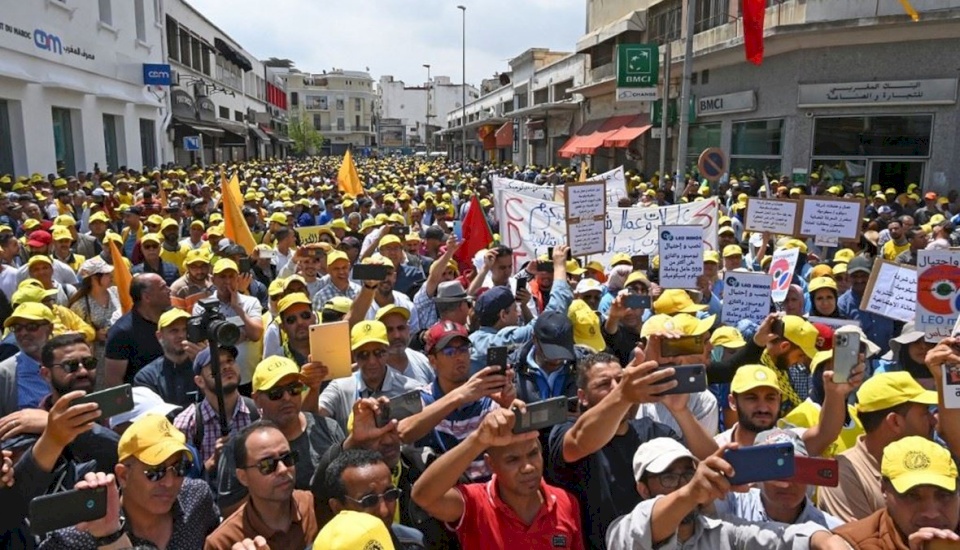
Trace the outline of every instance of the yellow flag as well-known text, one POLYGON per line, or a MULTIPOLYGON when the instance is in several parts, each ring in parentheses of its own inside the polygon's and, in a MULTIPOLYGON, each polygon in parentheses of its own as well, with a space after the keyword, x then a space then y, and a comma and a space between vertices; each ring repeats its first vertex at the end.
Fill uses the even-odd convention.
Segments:
POLYGON ((166 208, 168 204, 168 199, 166 191, 161 183, 161 185, 159 188, 159 201, 162 207, 166 208))
POLYGON ((903 7, 905 11, 911 18, 915 22, 919 21, 920 17, 919 14, 909 1, 911 0, 899 0, 903 7))
POLYGON ((221 176, 221 194, 223 207, 224 229, 224 236, 244 248, 248 254, 252 253, 256 245, 251 231, 245 220, 242 211, 242 196, 240 192, 238 178, 235 173, 229 181, 221 176))
POLYGON ((588 170, 587 163, 585 162, 581 162, 581 170, 579 178, 579 182, 583 182, 587 180, 588 178, 588 170))
POLYGON ((113 275, 113 279, 118 291, 122 312, 126 313, 133 309, 133 302, 130 293, 130 289, 132 281, 132 275, 115 241, 110 240, 109 243, 111 253, 112 263, 114 268, 113 275))
POLYGON ((352 157, 351 151, 348 149, 344 156, 343 162, 339 170, 337 178, 339 188, 343 192, 358 196, 363 192, 358 173, 352 157))

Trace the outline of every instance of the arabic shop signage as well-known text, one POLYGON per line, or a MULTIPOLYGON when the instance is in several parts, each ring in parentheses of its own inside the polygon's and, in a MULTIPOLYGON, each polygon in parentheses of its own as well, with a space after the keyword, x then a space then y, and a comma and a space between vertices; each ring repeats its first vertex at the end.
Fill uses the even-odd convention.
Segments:
POLYGON ((827 84, 800 84, 798 96, 798 108, 818 107, 865 106, 888 105, 947 105, 957 103, 958 80, 954 78, 904 81, 883 81, 827 84))
POLYGON ((95 70, 97 65, 101 61, 96 54, 96 44, 88 40, 80 41, 56 28, 43 23, 16 22, 8 9, 6 13, 0 14, 0 46, 25 54, 39 57, 74 67, 95 70))

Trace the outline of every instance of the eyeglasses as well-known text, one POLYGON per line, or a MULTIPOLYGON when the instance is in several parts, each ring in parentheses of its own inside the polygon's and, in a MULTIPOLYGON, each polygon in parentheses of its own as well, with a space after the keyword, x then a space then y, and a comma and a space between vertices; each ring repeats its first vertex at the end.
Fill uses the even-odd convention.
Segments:
POLYGON ((385 503, 390 504, 396 502, 400 497, 403 491, 397 487, 393 487, 381 494, 370 494, 365 496, 358 500, 347 496, 346 499, 357 504, 364 509, 374 508, 382 499, 385 503))
POLYGON ((297 315, 288 315, 283 318, 285 324, 289 325, 295 323, 298 318, 302 320, 308 320, 313 319, 314 315, 312 311, 307 310, 301 312, 297 315))
POLYGON ((51 368, 58 367, 64 370, 65 373, 70 374, 77 372, 82 368, 89 371, 97 368, 98 364, 95 357, 89 356, 91 357, 85 357, 63 361, 63 362, 51 365, 51 368))
POLYGON ((386 351, 382 349, 372 350, 373 351, 368 350, 360 351, 355 352, 355 356, 357 361, 364 361, 369 360, 371 356, 375 357, 379 359, 385 356, 386 351))
POLYGON ((470 353, 472 349, 472 346, 448 346, 437 351, 446 357, 451 358, 462 355, 465 355, 470 353))
POLYGON ((294 466, 299 457, 298 451, 292 450, 278 456, 263 459, 252 465, 243 467, 246 469, 255 468, 263 475, 269 475, 274 473, 278 468, 280 463, 289 468, 294 466))
POLYGON ((285 393, 291 396, 298 396, 304 391, 304 385, 299 383, 295 383, 287 386, 272 388, 265 393, 270 401, 277 401, 283 398, 285 393))
POLYGON ((147 250, 154 249, 158 249, 160 245, 156 244, 142 244, 141 247, 142 249, 147 250))
POLYGON ((167 466, 162 465, 150 468, 144 470, 144 474, 149 481, 154 482, 158 482, 166 477, 167 473, 170 472, 175 476, 181 478, 185 476, 191 465, 190 461, 184 459, 180 462, 176 464, 167 466))
POLYGON ((11 325, 11 330, 15 333, 25 331, 32 333, 47 325, 47 323, 32 322, 30 323, 20 323, 11 325))
POLYGON ((650 477, 655 477, 664 488, 671 489, 678 487, 682 481, 683 485, 689 483, 695 475, 695 470, 688 470, 681 473, 668 473, 653 475, 650 477))

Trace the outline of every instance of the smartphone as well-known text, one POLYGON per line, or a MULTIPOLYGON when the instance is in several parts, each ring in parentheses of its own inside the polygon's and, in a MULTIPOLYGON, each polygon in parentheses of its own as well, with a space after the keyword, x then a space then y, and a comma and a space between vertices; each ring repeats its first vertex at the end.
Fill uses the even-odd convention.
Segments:
POLYGON ((124 384, 115 387, 88 394, 74 400, 71 405, 87 403, 97 403, 101 412, 101 420, 132 410, 134 406, 132 394, 132 388, 130 384, 124 384))
POLYGON ((500 368, 498 374, 504 374, 506 370, 508 358, 509 350, 508 346, 494 346, 487 349, 486 366, 499 366, 500 368))
POLYGON ((844 383, 848 381, 851 372, 859 361, 860 337, 858 333, 846 332, 838 332, 834 334, 833 345, 833 381, 837 383, 844 383))
POLYGON ((645 272, 649 270, 649 256, 645 255, 632 255, 631 260, 632 266, 634 271, 643 271, 645 272))
POLYGON ((405 226, 393 226, 390 231, 390 234, 397 236, 403 240, 409 232, 409 228, 405 226))
POLYGON ((651 299, 649 295, 631 294, 627 294, 624 299, 624 303, 627 308, 639 310, 647 309, 651 309, 651 299))
POLYGON ((244 257, 239 259, 238 265, 239 273, 243 274, 252 272, 252 260, 248 257, 244 257))
POLYGON ((557 397, 529 404, 526 407, 526 412, 522 414, 516 406, 512 409, 516 416, 516 421, 512 432, 516 434, 539 430, 550 427, 565 421, 568 415, 568 397, 557 397))
POLYGON ((421 390, 413 390, 390 399, 388 403, 380 404, 379 412, 376 418, 376 423, 377 427, 383 427, 392 420, 402 420, 420 413, 423 409, 421 395, 421 390))
POLYGON ((567 399, 567 409, 568 413, 573 414, 579 414, 580 410, 579 409, 579 398, 574 396, 567 399))
POLYGON ((528 280, 529 279, 517 277, 519 278, 516 278, 516 288, 518 291, 522 289, 526 290, 528 282, 528 280))
POLYGON ((732 485, 741 485, 758 482, 791 478, 795 472, 795 465, 794 448, 792 443, 787 442, 726 450, 723 457, 734 469, 735 475, 728 480, 732 485))
MULTIPOLYGON (((547 255, 548 259, 552 262, 554 250, 553 246, 547 247, 547 255)), ((572 260, 572 249, 568 248, 566 255, 566 261, 572 260)))
POLYGON ((688 355, 696 355, 704 353, 704 335, 693 335, 691 336, 684 336, 677 338, 661 338, 660 355, 663 357, 674 357, 688 355))
POLYGON ((676 374, 672 377, 664 380, 658 383, 663 383, 672 380, 677 380, 677 386, 669 390, 657 395, 689 394, 701 392, 707 390, 707 378, 704 365, 678 365, 673 367, 676 374))
POLYGON ((373 264, 355 264, 353 268, 352 278, 359 281, 382 281, 386 279, 391 269, 389 266, 373 264))
POLYGON ((38 496, 29 502, 29 518, 31 530, 35 535, 40 536, 55 530, 75 525, 80 522, 96 520, 105 516, 107 509, 107 487, 98 487, 93 489, 79 490, 68 490, 49 495, 38 496))
POLYGON ((795 474, 788 480, 797 483, 818 486, 837 487, 839 483, 838 461, 834 459, 814 457, 795 456, 795 474))

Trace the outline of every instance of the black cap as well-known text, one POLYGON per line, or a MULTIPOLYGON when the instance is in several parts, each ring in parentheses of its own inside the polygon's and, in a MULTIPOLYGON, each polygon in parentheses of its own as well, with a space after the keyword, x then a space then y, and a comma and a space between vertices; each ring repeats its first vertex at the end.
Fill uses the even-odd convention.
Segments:
POLYGON ((438 226, 434 225, 427 228, 424 233, 424 239, 428 239, 445 240, 445 234, 442 228, 438 226))
POLYGON ((534 336, 536 344, 546 359, 553 361, 564 360, 571 361, 575 360, 574 346, 573 325, 565 314, 557 311, 546 311, 537 318, 534 325, 534 336))

